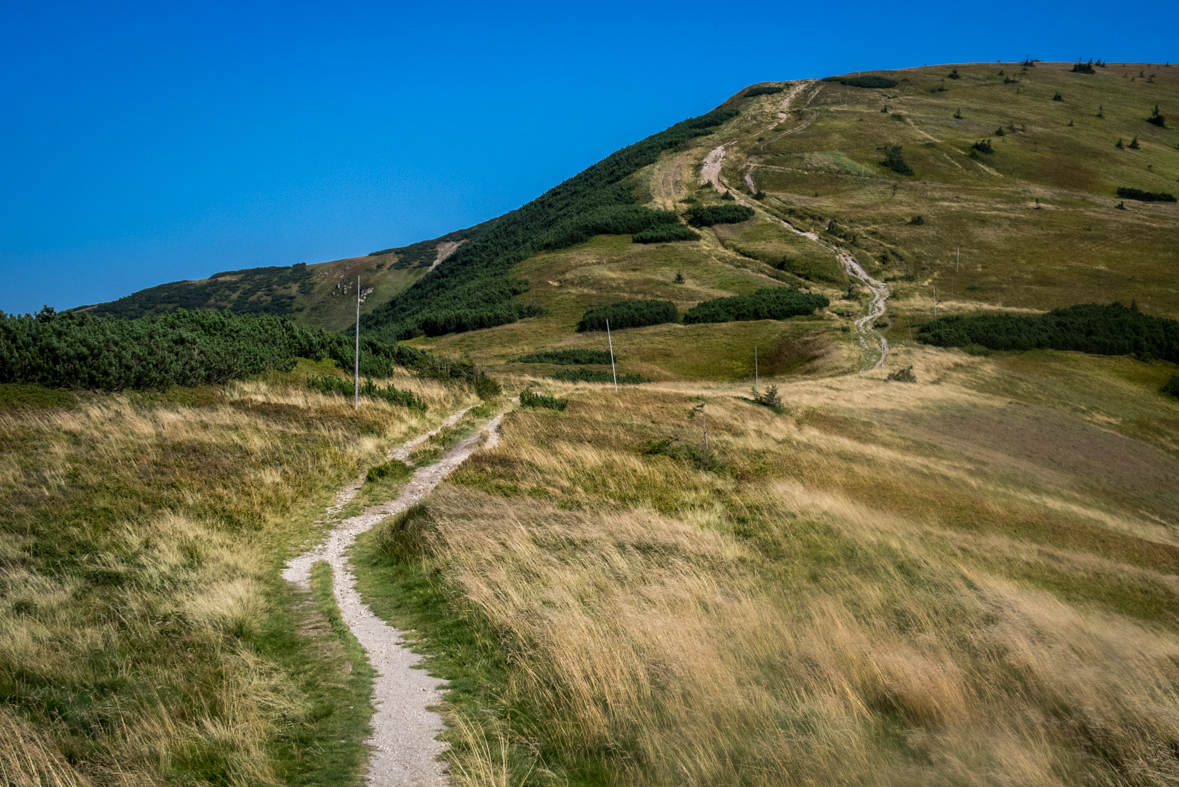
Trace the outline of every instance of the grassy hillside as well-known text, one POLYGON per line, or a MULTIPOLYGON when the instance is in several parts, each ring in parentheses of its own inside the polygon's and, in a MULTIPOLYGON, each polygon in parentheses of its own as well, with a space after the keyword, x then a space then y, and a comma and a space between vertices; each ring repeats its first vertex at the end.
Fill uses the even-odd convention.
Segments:
POLYGON ((451 762, 460 784, 781 785, 878 784, 1154 785, 1178 778, 1179 594, 1179 403, 1157 392, 1176 366, 1051 352, 975 359, 934 348, 902 348, 897 363, 913 366, 917 383, 886 382, 882 373, 819 380, 779 379, 783 414, 751 403, 746 386, 687 383, 623 388, 543 383, 537 390, 570 400, 566 411, 519 410, 504 420, 502 444, 472 457, 429 501, 411 542, 397 542, 397 528, 375 529, 358 554, 363 592, 381 615, 417 633, 436 673, 457 681, 449 697, 451 762))
POLYGON ((217 273, 204 280, 173 282, 142 290, 112 302, 82 307, 81 311, 130 319, 146 315, 168 313, 178 308, 190 310, 226 310, 239 314, 290 315, 301 322, 339 331, 355 323, 356 283, 360 276, 362 313, 368 313, 414 283, 423 275, 444 260, 485 225, 408 246, 378 251, 365 256, 315 264, 299 263, 290 267, 267 267, 217 273))
POLYGON ((330 591, 317 602, 279 579, 281 565, 324 532, 323 510, 361 469, 385 460, 385 447, 436 426, 451 410, 477 401, 470 392, 400 375, 396 381, 430 403, 427 413, 366 398, 355 412, 350 399, 310 391, 306 377, 334 373, 332 364, 302 362, 295 370, 222 386, 112 395, 46 389, 36 385, 0 384, 0 681, 0 783, 17 785, 192 784, 211 785, 358 785, 366 757, 371 672, 331 626, 330 591))

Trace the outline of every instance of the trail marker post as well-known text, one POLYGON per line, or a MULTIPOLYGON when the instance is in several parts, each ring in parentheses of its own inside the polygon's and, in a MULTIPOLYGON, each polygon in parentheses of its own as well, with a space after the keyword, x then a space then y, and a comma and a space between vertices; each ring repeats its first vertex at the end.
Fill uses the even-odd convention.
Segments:
POLYGON ((615 365, 615 361, 612 346, 612 341, 608 318, 606 324, 608 335, 608 342, 610 351, 612 371, 614 382, 614 387, 616 394, 618 389, 617 377, 615 365))
POLYGON ((357 284, 356 328, 355 337, 354 376, 354 410, 358 411, 359 381, 359 327, 360 305, 360 278, 358 275, 357 284))

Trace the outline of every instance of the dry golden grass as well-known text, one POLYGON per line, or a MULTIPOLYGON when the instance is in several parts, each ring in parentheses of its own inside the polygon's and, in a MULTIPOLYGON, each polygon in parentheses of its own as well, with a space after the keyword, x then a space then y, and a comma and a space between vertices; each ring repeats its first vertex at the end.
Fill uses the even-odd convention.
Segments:
MULTIPOLYGON (((1036 384, 1020 379, 1039 430, 1009 434, 1001 447, 972 431, 1008 414, 1013 399, 984 390, 1012 384, 1012 374, 993 361, 928 349, 913 355, 921 384, 887 383, 872 376, 784 383, 785 415, 742 401, 744 391, 710 385, 631 389, 545 384, 546 391, 573 398, 566 413, 518 410, 507 418, 499 447, 474 456, 428 502, 436 526, 422 570, 441 571, 457 609, 487 625, 510 667, 497 685, 487 734, 465 714, 452 756, 461 773, 486 773, 501 760, 505 723, 535 766, 529 783, 738 784, 1170 784, 1179 778, 1179 567, 1177 490, 1128 485, 1112 497, 1103 482, 1130 456, 1157 479, 1179 472, 1176 457, 1111 431, 1144 407, 1163 421, 1175 408, 1143 384, 1121 413, 1096 413, 1043 403, 1053 395, 1052 376, 1080 372, 1050 355, 1039 357, 1036 384), (672 438, 696 447, 702 438, 689 413, 706 396, 710 443, 728 469, 710 473, 674 457, 645 455, 647 441, 672 438), (1051 462, 1032 450, 1098 454, 1095 460, 1051 462), (508 723, 506 707, 524 716, 508 723)), ((1108 384, 1121 361, 1093 361, 1083 373, 1094 390, 1108 384)))
POLYGON ((210 784, 247 786, 285 783, 313 767, 314 726, 323 716, 307 680, 314 675, 341 681, 340 664, 321 665, 316 643, 296 636, 302 615, 292 593, 276 577, 283 561, 321 533, 320 515, 336 491, 367 466, 383 460, 386 448, 435 425, 455 408, 477 402, 472 394, 426 382, 397 379, 431 405, 427 414, 365 400, 357 413, 345 400, 308 391, 295 380, 293 385, 243 381, 209 396, 203 406, 184 406, 155 395, 82 395, 74 409, 0 410, 0 692, 0 782, 16 784, 210 784))

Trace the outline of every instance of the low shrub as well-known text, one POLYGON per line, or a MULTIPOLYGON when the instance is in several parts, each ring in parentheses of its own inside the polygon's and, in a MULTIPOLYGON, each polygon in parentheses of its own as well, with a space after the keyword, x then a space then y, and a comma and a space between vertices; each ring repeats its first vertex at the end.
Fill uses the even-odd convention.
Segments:
POLYGON ((722 205, 714 206, 694 207, 687 212, 688 223, 695 227, 712 226, 718 224, 731 224, 744 222, 752 218, 755 214, 753 209, 740 205, 722 205))
POLYGON ((401 513, 381 521, 373 529, 370 537, 373 550, 379 555, 388 558, 406 561, 419 559, 432 553, 432 540, 437 526, 425 503, 417 503, 401 513))
POLYGON ((870 75, 869 76, 851 77, 844 78, 838 77, 829 77, 824 79, 824 81, 840 82, 841 85, 872 89, 887 89, 896 87, 899 83, 895 80, 885 77, 870 75))
POLYGON ((689 227, 679 223, 673 224, 664 224, 632 235, 632 241, 636 243, 645 244, 700 240, 700 235, 689 227))
POLYGON ((755 97, 757 96, 777 94, 783 92, 783 87, 767 86, 758 86, 749 89, 744 95, 745 98, 755 97))
POLYGON ((907 176, 912 176, 915 174, 911 167, 904 160, 902 156, 902 147, 898 145, 886 145, 878 149, 884 153, 884 160, 879 164, 899 174, 907 176))
POLYGON ((761 289, 748 295, 725 297, 702 302, 685 313, 684 324, 716 323, 770 319, 780 320, 812 313, 818 308, 823 308, 829 305, 828 299, 822 295, 802 292, 795 288, 776 287, 761 289))
POLYGON ((671 322, 678 320, 678 311, 672 302, 655 300, 636 300, 621 302, 588 310, 576 327, 577 332, 606 330, 608 322, 610 329, 618 329, 640 327, 671 322))
POLYGON ((916 383, 917 379, 912 366, 909 366, 898 370, 888 375, 887 380, 890 381, 894 381, 916 383))
POLYGON ((767 407, 777 412, 783 411, 783 403, 778 392, 777 386, 768 386, 764 392, 760 392, 755 388, 751 390, 752 400, 755 404, 767 407))
MULTIPOLYGON (((394 405, 402 406, 424 412, 427 408, 426 404, 411 392, 397 389, 392 384, 384 387, 377 386, 371 379, 364 379, 359 388, 360 395, 370 398, 382 399, 394 405)), ((328 375, 307 378, 307 387, 325 394, 334 394, 350 397, 355 394, 354 380, 328 375)))
POLYGON ((372 467, 367 471, 366 478, 367 482, 374 482, 385 478, 402 479, 409 478, 413 473, 412 468, 404 462, 394 459, 372 467))
POLYGON ((1177 198, 1172 194, 1164 192, 1149 192, 1134 188, 1124 187, 1118 187, 1116 194, 1119 198, 1126 199, 1131 199, 1146 202, 1176 202, 1177 198))
POLYGON ((971 145, 973 149, 986 154, 991 154, 995 151, 989 139, 983 141, 979 141, 971 145))
POLYGON ((1169 382, 1162 387, 1161 392, 1179 398, 1179 375, 1176 375, 1171 378, 1169 382))
POLYGON ((727 464, 720 459, 716 452, 703 450, 694 446, 687 445, 671 438, 657 441, 648 441, 642 453, 648 456, 665 456, 674 460, 683 462, 699 470, 710 472, 721 472, 727 469, 727 464))
POLYGON ((1061 93, 1057 92, 1058 93, 1055 93, 1052 100, 1058 102, 1063 102, 1064 100, 1061 93))
MULTIPOLYGON (((569 382, 582 382, 609 383, 614 381, 613 373, 602 370, 594 370, 582 368, 560 370, 548 376, 554 379, 569 382)), ((641 384, 651 381, 641 375, 633 373, 618 374, 617 380, 618 384, 641 384)))
POLYGON ((1092 74, 1096 73, 1092 60, 1087 63, 1078 63, 1071 69, 1071 73, 1092 74))
POLYGON ((511 362, 518 363, 543 363, 559 365, 601 364, 611 364, 610 352, 603 350, 573 349, 566 349, 533 353, 513 359, 511 362))
POLYGON ((908 223, 908 225, 915 226, 923 226, 926 222, 922 215, 917 215, 912 218, 908 223))
POLYGON ((1165 117, 1161 115, 1157 104, 1156 103, 1151 115, 1146 121, 1161 128, 1166 128, 1165 117))
POLYGON ((535 393, 528 389, 523 389, 519 397, 521 406, 534 409, 551 409, 559 411, 563 411, 567 408, 568 400, 557 398, 535 393))

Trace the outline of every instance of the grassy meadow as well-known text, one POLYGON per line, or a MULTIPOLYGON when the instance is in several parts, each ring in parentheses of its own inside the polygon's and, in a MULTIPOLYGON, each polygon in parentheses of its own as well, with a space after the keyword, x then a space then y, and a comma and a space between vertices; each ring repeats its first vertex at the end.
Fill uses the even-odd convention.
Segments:
POLYGON ((301 362, 295 371, 217 388, 112 395, 48 390, 38 386, 0 385, 0 756, 0 783, 17 785, 287 784, 358 785, 365 764, 370 684, 367 662, 340 628, 327 577, 315 575, 313 595, 296 591, 277 577, 282 564, 317 539, 326 525, 322 514, 338 490, 383 458, 386 448, 434 426, 453 410, 478 401, 469 393, 399 376, 395 382, 427 400, 426 414, 367 399, 355 413, 349 401, 306 389, 305 376, 330 372, 329 364, 301 362))
POLYGON ((778 382, 784 412, 753 405, 745 388, 714 382, 613 389, 543 382, 539 390, 571 399, 566 412, 518 410, 507 416, 499 446, 474 455, 430 498, 410 527, 377 526, 357 553, 362 591, 378 612, 417 635, 436 672, 453 680, 448 705, 451 772, 459 784, 1027 784, 1165 784, 1178 777, 1179 595, 1179 404, 1157 392, 1175 366, 1047 352, 986 358, 926 348, 901 348, 899 361, 914 367, 918 383, 886 382, 881 374, 778 382), (702 402, 712 456, 703 450, 702 402))

